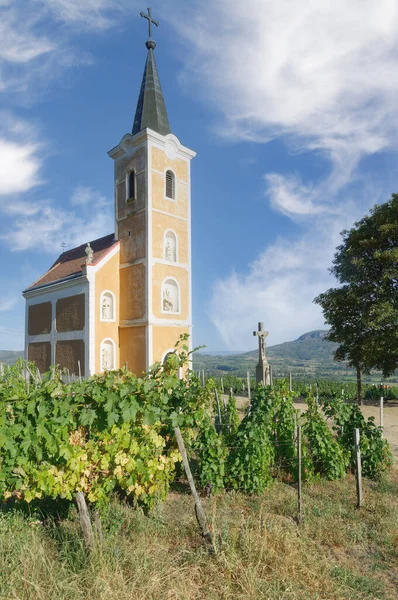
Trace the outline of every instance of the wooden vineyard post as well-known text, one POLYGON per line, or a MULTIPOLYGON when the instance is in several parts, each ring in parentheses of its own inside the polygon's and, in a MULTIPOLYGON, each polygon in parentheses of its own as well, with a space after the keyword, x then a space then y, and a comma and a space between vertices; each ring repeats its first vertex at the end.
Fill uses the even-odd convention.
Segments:
POLYGON ((355 472, 356 478, 357 502, 357 508, 359 509, 362 504, 362 475, 361 464, 360 441, 360 432, 357 427, 354 431, 354 438, 356 461, 356 468, 355 472))
POLYGON ((80 384, 82 381, 81 368, 81 364, 79 359, 78 362, 78 371, 80 384))
POLYGON ((247 371, 247 384, 248 396, 249 402, 251 399, 251 394, 250 377, 250 373, 251 372, 247 371))
POLYGON ((94 547, 94 538, 93 531, 88 510, 84 495, 82 492, 77 492, 75 496, 76 501, 79 513, 80 522, 81 526, 86 547, 90 551, 92 551, 94 547))
POLYGON ((289 391, 291 392, 293 391, 292 380, 292 374, 290 371, 289 376, 289 391))
POLYGON ((301 524, 303 520, 302 494, 302 459, 301 436, 301 426, 297 426, 297 439, 298 461, 298 523, 301 524))
POLYGON ((294 426, 293 443, 296 444, 297 442, 297 415, 295 412, 293 415, 294 426))
POLYGON ((221 391, 223 395, 224 393, 224 389, 223 378, 221 378, 221 391))
POLYGON ((222 424, 221 412, 219 398, 217 389, 215 389, 215 395, 217 404, 218 414, 218 420, 219 430, 221 430, 222 424))
POLYGON ((384 436, 384 398, 382 395, 380 398, 380 425, 382 436, 384 436))
POLYGON ((178 426, 174 428, 179 450, 181 454, 184 466, 185 472, 187 476, 190 488, 195 504, 195 513, 202 535, 205 539, 212 547, 215 551, 213 543, 212 536, 209 529, 205 513, 199 498, 190 468, 187 455, 180 429, 178 426))
POLYGON ((202 373, 202 386, 205 387, 205 372, 203 368, 202 373))

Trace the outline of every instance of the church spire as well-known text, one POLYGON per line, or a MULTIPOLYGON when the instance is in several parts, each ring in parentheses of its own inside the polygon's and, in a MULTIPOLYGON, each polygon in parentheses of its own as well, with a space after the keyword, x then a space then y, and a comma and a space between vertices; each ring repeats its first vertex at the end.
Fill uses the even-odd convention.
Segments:
POLYGON ((149 38, 146 43, 148 53, 135 115, 132 133, 134 135, 145 128, 149 128, 163 135, 171 133, 166 109, 159 78, 155 60, 154 51, 156 44, 152 38, 152 24, 159 26, 158 22, 152 18, 151 9, 148 7, 148 15, 141 11, 141 16, 148 20, 149 30, 149 38))

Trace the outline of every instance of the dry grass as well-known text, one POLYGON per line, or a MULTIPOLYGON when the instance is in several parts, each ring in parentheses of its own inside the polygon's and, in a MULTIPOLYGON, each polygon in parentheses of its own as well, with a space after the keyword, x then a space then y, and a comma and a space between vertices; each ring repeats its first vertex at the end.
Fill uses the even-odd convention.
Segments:
POLYGON ((393 470, 384 482, 377 484, 366 482, 364 492, 365 504, 361 510, 355 510, 355 482, 350 476, 345 481, 321 483, 304 489, 305 522, 299 528, 295 522, 296 496, 293 488, 277 483, 262 497, 247 497, 234 493, 204 501, 218 550, 215 556, 209 554, 199 537, 190 495, 174 493, 150 516, 114 501, 103 516, 105 543, 103 549, 89 558, 85 555, 76 514, 58 524, 42 524, 17 512, 0 514, 0 598, 24 600, 194 600, 199 599, 220 600, 327 600, 397 599, 398 592, 398 470, 393 470))

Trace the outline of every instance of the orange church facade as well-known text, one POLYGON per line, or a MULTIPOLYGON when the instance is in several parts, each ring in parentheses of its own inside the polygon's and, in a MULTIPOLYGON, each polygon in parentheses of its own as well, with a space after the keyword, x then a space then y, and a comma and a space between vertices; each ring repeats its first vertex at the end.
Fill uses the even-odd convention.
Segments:
POLYGON ((119 144, 108 153, 114 162, 115 214, 115 233, 64 252, 47 272, 23 292, 26 302, 26 325, 25 346, 26 358, 35 362, 41 373, 56 364, 73 374, 88 377, 93 374, 127 365, 128 369, 139 374, 156 362, 162 362, 182 333, 191 333, 192 322, 191 299, 191 222, 190 161, 196 154, 182 145, 170 129, 153 53, 155 44, 150 38, 147 43, 148 53, 132 133, 125 134, 119 144))

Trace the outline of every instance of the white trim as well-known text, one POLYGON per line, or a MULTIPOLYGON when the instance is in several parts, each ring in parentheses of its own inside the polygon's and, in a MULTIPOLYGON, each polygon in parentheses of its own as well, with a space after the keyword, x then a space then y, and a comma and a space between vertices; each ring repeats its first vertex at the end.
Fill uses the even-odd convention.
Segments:
MULTIPOLYGON (((187 169, 187 200, 188 220, 187 225, 188 247, 188 316, 189 326, 188 324, 189 341, 188 345, 190 352, 193 348, 192 337, 192 232, 191 209, 191 195, 192 191, 191 186, 191 162, 188 160, 187 169)), ((189 367, 192 368, 192 361, 189 367)), ((191 356, 191 362, 192 360, 192 354, 191 356)))
POLYGON ((100 321, 103 322, 116 322, 116 300, 115 295, 111 290, 107 289, 106 289, 101 292, 100 297, 100 304, 99 308, 100 312, 100 321), (107 294, 111 295, 112 299, 112 310, 113 318, 109 319, 104 319, 102 316, 102 301, 105 294, 107 294))
POLYGON ((164 171, 163 176, 164 177, 163 184, 164 196, 164 200, 171 201, 175 203, 177 203, 177 180, 176 173, 172 167, 168 166, 167 166, 164 171), (174 196, 169 198, 166 194, 166 183, 167 181, 166 176, 168 171, 172 172, 173 178, 173 188, 174 196))
POLYGON ((87 276, 89 284, 88 301, 89 327, 87 356, 86 369, 88 376, 94 375, 96 371, 96 338, 95 340, 96 332, 96 304, 95 300, 96 292, 96 287, 95 272, 93 268, 89 268, 87 271, 87 276))
POLYGON ((164 352, 162 356, 161 361, 160 361, 162 365, 163 365, 165 358, 167 355, 172 353, 177 355, 177 353, 175 347, 171 348, 170 348, 164 352))
POLYGON ((175 267, 182 269, 186 272, 188 272, 188 263, 177 263, 157 258, 153 258, 152 264, 155 265, 155 264, 159 264, 164 265, 170 267, 170 266, 175 267))
POLYGON ((166 276, 163 280, 161 284, 161 295, 160 299, 161 313, 164 314, 177 315, 181 314, 181 292, 180 285, 178 281, 175 277, 171 276, 166 276), (169 280, 174 281, 177 287, 178 293, 178 311, 165 311, 163 308, 163 294, 164 286, 169 280))
POLYGON ((47 300, 39 300, 42 301, 48 301, 52 299, 47 297, 48 295, 57 292, 61 290, 79 285, 83 285, 86 284, 87 280, 84 274, 83 274, 73 278, 64 281, 51 283, 46 285, 44 284, 40 287, 33 288, 32 290, 27 290, 22 293, 25 299, 29 299, 37 297, 42 296, 47 298, 47 300))
MULTIPOLYGON (((171 217, 187 222, 189 218, 180 216, 174 213, 173 213, 158 209, 159 208, 152 208, 153 212, 155 212, 171 217)), ((167 199, 167 200, 172 201, 174 201, 168 198, 167 199)))
POLYGON ((119 161, 131 152, 132 148, 135 153, 145 142, 151 143, 160 149, 165 150, 167 142, 170 141, 174 142, 176 146, 176 157, 188 161, 196 156, 196 152, 182 145, 178 139, 174 134, 169 134, 164 136, 148 128, 147 128, 134 135, 128 133, 124 135, 118 145, 108 151, 108 155, 114 160, 119 161))
POLYGON ((111 260, 119 251, 120 253, 120 241, 118 240, 114 242, 116 243, 115 247, 106 254, 99 262, 94 265, 86 265, 90 268, 93 269, 94 274, 95 273, 111 260))
POLYGON ((111 342, 113 351, 113 368, 108 370, 114 370, 117 368, 116 365, 116 345, 115 341, 111 338, 107 337, 108 338, 103 338, 100 343, 100 354, 99 358, 100 366, 100 372, 104 372, 104 370, 102 367, 102 351, 103 347, 106 342, 111 342))
POLYGON ((147 289, 146 291, 147 305, 146 319, 148 324, 146 330, 146 370, 148 371, 150 366, 153 364, 153 333, 152 328, 149 324, 153 310, 153 269, 152 265, 153 247, 153 225, 152 212, 153 200, 152 195, 153 191, 152 186, 152 146, 149 142, 147 145, 147 169, 146 173, 147 183, 147 241, 147 254, 146 277, 147 289))
MULTIPOLYGON (((137 327, 141 327, 148 324, 150 325, 158 325, 174 327, 176 326, 183 327, 188 327, 191 325, 187 319, 168 319, 157 317, 152 317, 151 321, 148 323, 148 321, 144 319, 124 320, 119 323, 119 327, 124 328, 137 327)), ((166 314, 175 315, 175 313, 163 313, 166 314)))
POLYGON ((166 263, 167 264, 171 264, 175 265, 178 263, 179 249, 179 242, 177 233, 173 230, 173 229, 169 228, 164 231, 163 238, 163 259, 166 263), (166 238, 168 233, 172 233, 174 235, 175 241, 175 248, 176 260, 174 261, 169 261, 165 258, 166 242, 166 238))

